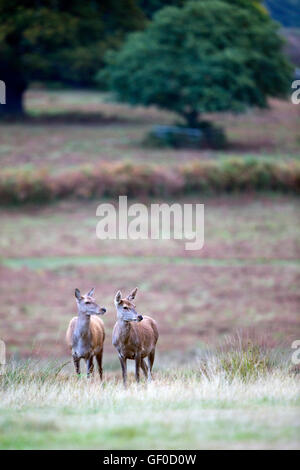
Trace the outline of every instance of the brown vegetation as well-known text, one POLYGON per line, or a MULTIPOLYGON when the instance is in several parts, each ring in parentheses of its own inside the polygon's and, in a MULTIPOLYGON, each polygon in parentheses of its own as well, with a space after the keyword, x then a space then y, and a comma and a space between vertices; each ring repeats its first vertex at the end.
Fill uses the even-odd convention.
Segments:
POLYGON ((298 192, 300 187, 300 161, 274 161, 251 159, 232 159, 213 161, 192 162, 188 164, 169 168, 144 164, 134 165, 129 163, 105 164, 94 166, 88 166, 55 175, 49 173, 45 170, 1 170, 0 175, 0 199, 2 204, 8 204, 29 202, 40 203, 71 197, 86 199, 98 197, 114 197, 125 194, 129 197, 166 197, 200 193, 268 190, 298 192))

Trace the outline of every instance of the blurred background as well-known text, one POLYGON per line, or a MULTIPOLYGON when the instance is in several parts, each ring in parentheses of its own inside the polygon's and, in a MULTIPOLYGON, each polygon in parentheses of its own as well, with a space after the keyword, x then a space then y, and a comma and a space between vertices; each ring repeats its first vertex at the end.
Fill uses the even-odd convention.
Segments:
POLYGON ((180 361, 188 360, 200 350, 214 347, 227 336, 238 332, 270 346, 290 347, 292 341, 300 337, 299 312, 299 256, 300 106, 297 102, 295 80, 300 79, 300 4, 298 0, 260 2, 255 0, 91 1, 0 1, 0 78, 5 84, 6 104, 0 104, 0 209, 1 223, 0 246, 0 338, 6 342, 8 357, 63 357, 69 355, 63 339, 69 320, 77 313, 73 289, 87 290, 94 286, 99 304, 108 308, 104 321, 107 332, 104 361, 115 357, 110 338, 116 316, 113 299, 117 289, 127 293, 137 285, 140 289, 136 301, 139 313, 152 315, 157 321, 160 329, 159 354, 180 361), (205 243, 202 251, 186 251, 181 240, 97 240, 96 235, 96 208, 102 201, 117 204, 119 195, 128 195, 132 202, 205 203, 205 243))

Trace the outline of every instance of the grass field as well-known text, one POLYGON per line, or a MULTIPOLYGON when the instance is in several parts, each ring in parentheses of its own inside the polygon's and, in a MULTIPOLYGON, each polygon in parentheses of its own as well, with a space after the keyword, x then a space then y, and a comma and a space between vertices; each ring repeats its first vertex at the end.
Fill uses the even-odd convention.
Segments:
MULTIPOLYGON (((266 197, 260 199, 214 198, 199 201, 205 203, 205 247, 200 251, 185 251, 183 240, 145 240, 138 243, 130 240, 97 240, 96 235, 96 203, 69 203, 42 208, 32 208, 1 210, 2 232, 1 244, 2 248, 2 310, 1 334, 8 342, 8 351, 22 355, 65 355, 64 334, 70 316, 77 312, 73 293, 75 287, 87 290, 94 285, 98 301, 108 309, 104 319, 109 338, 115 319, 114 295, 118 289, 129 291, 137 284, 140 290, 137 299, 137 307, 145 314, 153 314, 159 323, 163 337, 159 349, 163 352, 178 348, 184 351, 216 342, 223 336, 242 328, 257 328, 263 337, 267 332, 270 345, 277 341, 290 344, 293 338, 300 334, 298 321, 299 299, 297 289, 299 277, 299 226, 296 222, 299 212, 296 198, 278 196, 266 197)), ((109 340, 105 348, 108 354, 114 353, 109 340)))
POLYGON ((223 354, 228 360, 226 368, 218 357, 210 357, 206 362, 205 374, 200 362, 184 369, 176 367, 158 370, 155 375, 155 381, 148 385, 131 383, 126 391, 112 372, 106 372, 102 386, 96 379, 76 378, 61 370, 60 364, 42 365, 32 362, 21 365, 10 364, 5 375, 0 378, 2 385, 0 392, 0 449, 44 449, 77 448, 100 449, 161 449, 244 448, 287 449, 298 448, 300 435, 299 416, 299 379, 279 364, 268 370, 264 358, 253 361, 253 355, 238 354, 244 367, 234 367, 233 355, 223 354))
MULTIPOLYGON (((42 206, 30 205, 0 208, 1 231, 0 240, 0 336, 6 343, 9 362, 4 375, 0 376, 0 448, 7 448, 278 448, 299 448, 299 375, 296 368, 291 370, 291 343, 300 337, 299 308, 299 206, 297 197, 291 195, 246 193, 240 194, 182 198, 175 201, 205 203, 205 244, 201 252, 186 251, 182 240, 101 241, 96 238, 96 208, 103 200, 77 201, 68 200, 42 206), (111 332, 116 318, 113 297, 118 289, 126 292, 138 285, 139 289, 136 301, 138 312, 154 316, 158 323, 160 334, 155 365, 155 382, 136 386, 131 372, 131 385, 127 391, 123 390, 119 363, 111 342, 111 332), (103 318, 107 334, 104 357, 105 382, 102 386, 97 380, 75 379, 64 339, 67 324, 76 311, 74 288, 87 289, 96 286, 96 300, 108 310, 103 318), (237 332, 251 344, 268 351, 266 361, 250 361, 248 377, 241 374, 244 355, 234 357, 239 345, 227 361, 217 349, 228 337, 233 338, 237 332), (269 364, 269 354, 281 357, 269 364), (203 366, 204 354, 209 354, 209 363, 203 366)), ((144 134, 154 123, 171 123, 175 116, 154 109, 132 108, 111 103, 108 96, 100 93, 30 91, 26 98, 31 117, 23 123, 0 123, 0 160, 3 168, 14 167, 18 169, 47 167, 53 174, 87 163, 128 160, 134 163, 152 161, 163 165, 198 159, 217 159, 229 154, 239 158, 298 159, 300 154, 299 125, 299 107, 283 102, 273 101, 270 110, 250 112, 244 116, 222 115, 217 118, 227 129, 231 144, 228 151, 148 149, 141 145, 144 134)), ((139 201, 148 204, 154 200, 139 201)))
POLYGON ((288 101, 271 101, 269 111, 250 111, 245 115, 235 115, 225 114, 208 116, 226 129, 229 141, 228 151, 196 150, 148 149, 142 145, 146 132, 155 124, 170 124, 177 120, 176 116, 153 108, 147 109, 140 107, 134 108, 109 102, 108 95, 92 92, 57 92, 34 91, 27 93, 26 104, 32 118, 24 123, 7 123, 1 125, 0 144, 0 157, 1 165, 7 167, 46 167, 55 172, 79 165, 104 161, 113 161, 154 162, 165 165, 188 162, 192 160, 218 158, 224 156, 242 156, 257 155, 283 159, 300 158, 300 139, 299 132, 300 116, 299 107, 288 101))

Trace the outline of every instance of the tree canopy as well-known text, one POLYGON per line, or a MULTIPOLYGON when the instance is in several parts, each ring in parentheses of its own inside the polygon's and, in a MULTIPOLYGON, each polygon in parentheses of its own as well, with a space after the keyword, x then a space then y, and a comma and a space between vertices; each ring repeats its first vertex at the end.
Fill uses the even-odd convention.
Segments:
POLYGON ((91 0, 87 1, 77 0, 44 0, 40 2, 33 0, 0 0, 0 79, 5 81, 7 90, 7 105, 1 107, 0 111, 22 112, 22 94, 28 83, 33 80, 49 80, 63 81, 71 84, 84 85, 90 84, 96 72, 103 63, 103 56, 108 48, 112 49, 119 46, 126 33, 143 28, 145 23, 145 16, 134 0, 91 0))
POLYGON ((119 100, 133 104, 154 105, 171 110, 185 117, 189 125, 196 125, 199 114, 204 112, 227 111, 243 111, 249 106, 265 107, 269 96, 284 96, 290 84, 291 67, 282 51, 283 41, 278 32, 278 26, 269 16, 260 2, 248 0, 199 0, 186 2, 182 8, 170 6, 159 10, 144 31, 130 34, 121 49, 117 52, 108 54, 106 74, 111 88, 116 94, 119 100))
POLYGON ((166 6, 174 6, 181 7, 189 0, 138 0, 138 4, 147 17, 147 18, 152 19, 153 15, 159 10, 165 7, 166 6))

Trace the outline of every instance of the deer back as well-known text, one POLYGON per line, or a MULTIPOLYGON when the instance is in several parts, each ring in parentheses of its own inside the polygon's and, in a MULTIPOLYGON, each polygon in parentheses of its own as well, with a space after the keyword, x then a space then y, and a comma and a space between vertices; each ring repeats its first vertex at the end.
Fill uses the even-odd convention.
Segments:
POLYGON ((148 350, 152 350, 156 343, 158 339, 158 330, 156 322, 152 318, 148 316, 144 316, 142 322, 137 322, 131 323, 132 336, 138 336, 140 345, 141 345, 142 349, 148 350))

